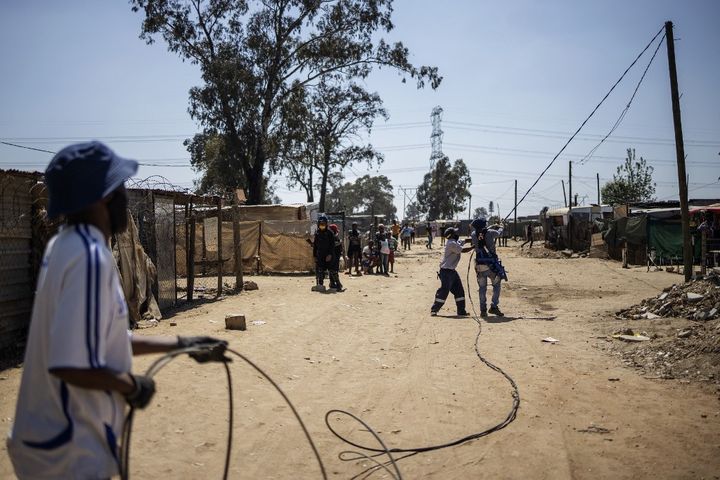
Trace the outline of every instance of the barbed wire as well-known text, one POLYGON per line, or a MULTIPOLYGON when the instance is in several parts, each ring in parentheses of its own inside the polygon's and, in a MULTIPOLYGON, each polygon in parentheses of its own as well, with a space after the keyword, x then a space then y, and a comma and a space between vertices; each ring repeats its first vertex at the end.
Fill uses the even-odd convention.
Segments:
POLYGON ((150 190, 162 190, 171 192, 184 193, 188 194, 192 193, 192 189, 175 184, 165 177, 160 175, 152 175, 142 179, 133 178, 129 179, 126 183, 127 188, 133 189, 150 190))

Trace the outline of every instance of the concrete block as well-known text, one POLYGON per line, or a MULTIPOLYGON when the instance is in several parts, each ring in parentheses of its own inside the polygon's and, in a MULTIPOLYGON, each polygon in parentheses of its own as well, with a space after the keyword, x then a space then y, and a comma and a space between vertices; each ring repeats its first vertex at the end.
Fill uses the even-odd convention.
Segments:
POLYGON ((246 320, 244 314, 228 314, 225 318, 225 328, 231 330, 246 330, 246 320))

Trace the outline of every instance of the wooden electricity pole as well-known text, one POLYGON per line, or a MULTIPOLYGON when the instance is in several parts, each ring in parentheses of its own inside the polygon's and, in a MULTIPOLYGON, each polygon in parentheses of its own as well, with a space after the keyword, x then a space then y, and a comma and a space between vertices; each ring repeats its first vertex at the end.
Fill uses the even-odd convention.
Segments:
POLYGON ((568 201, 569 205, 568 210, 568 216, 567 235, 569 247, 572 251, 572 243, 573 245, 572 236, 572 208, 573 204, 572 183, 572 161, 569 161, 569 185, 568 183, 569 190, 568 201))
POLYGON ((563 192, 564 206, 566 207, 568 206, 566 194, 565 185, 564 180, 561 180, 562 188, 563 192))
POLYGON ((514 212, 513 233, 513 239, 514 241, 516 236, 517 216, 517 180, 515 180, 514 183, 514 212))
POLYGON ((599 173, 596 173, 597 187, 597 203, 599 207, 601 204, 601 197, 600 184, 599 173))
POLYGON ((693 253, 691 248, 689 224, 688 191, 686 176, 684 146, 681 121, 681 116, 679 98, 679 92, 676 67, 673 31, 673 24, 669 20, 665 25, 671 92, 675 139, 679 190, 683 243, 684 276, 686 282, 690 280, 692 276, 693 253))

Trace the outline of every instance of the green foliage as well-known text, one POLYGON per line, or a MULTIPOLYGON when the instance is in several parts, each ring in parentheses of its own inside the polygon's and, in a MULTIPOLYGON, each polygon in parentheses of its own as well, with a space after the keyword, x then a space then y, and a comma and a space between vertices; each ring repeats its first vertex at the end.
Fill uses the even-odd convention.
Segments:
POLYGON ((412 202, 407 205, 405 214, 404 219, 411 221, 418 221, 422 215, 422 213, 417 203, 418 202, 412 202))
POLYGON ((417 195, 417 202, 420 209, 425 215, 427 220, 448 219, 453 219, 458 212, 465 210, 465 203, 470 195, 468 188, 471 184, 471 178, 468 170, 463 160, 459 159, 452 166, 448 157, 444 156, 437 160, 434 169, 425 175, 423 182, 418 188, 417 195))
POLYGON ((635 149, 628 148, 626 160, 622 165, 617 167, 616 174, 613 175, 613 180, 607 183, 602 187, 601 192, 604 203, 613 205, 628 204, 652 201, 656 185, 652 180, 653 167, 647 165, 645 160, 641 157, 637 161, 635 155, 635 149))
POLYGON ((377 93, 371 94, 355 83, 347 83, 338 78, 322 80, 316 88, 310 89, 303 87, 297 88, 283 109, 284 126, 283 142, 280 155, 280 164, 287 174, 288 187, 293 188, 299 186, 305 191, 309 202, 314 201, 314 191, 320 192, 319 209, 324 212, 329 175, 335 172, 341 172, 344 168, 358 163, 381 164, 384 157, 370 145, 357 145, 362 130, 370 131, 377 115, 387 118, 387 113, 382 107, 382 101, 377 93))
MULTIPOLYGON (((223 196, 229 199, 232 198, 231 192, 238 188, 247 191, 247 182, 241 167, 236 162, 236 157, 229 155, 226 149, 227 144, 218 133, 201 133, 195 135, 192 139, 188 139, 183 142, 191 156, 191 164, 195 170, 204 172, 202 178, 194 183, 197 193, 212 195, 223 196)), ((269 178, 265 177, 266 186, 263 197, 262 203, 280 204, 280 199, 274 192, 274 184, 269 183, 269 178)))
POLYGON ((339 184, 333 185, 333 189, 328 193, 327 211, 344 211, 348 214, 371 214, 378 215, 383 214, 389 220, 396 217, 396 209, 394 202, 393 187, 390 180, 385 176, 381 175, 375 176, 366 175, 356 179, 353 183, 349 182, 341 185, 339 184))
POLYGON ((487 218, 488 216, 488 210, 484 207, 479 207, 474 210, 473 218, 487 218))
MULTIPOLYGON (((328 75, 339 74, 348 79, 367 77, 375 66, 388 66, 398 71, 403 78, 411 77, 420 89, 427 83, 437 89, 442 79, 436 67, 416 67, 409 61, 410 51, 401 43, 388 44, 381 36, 392 30, 392 0, 131 0, 132 9, 144 13, 140 37, 152 44, 158 37, 164 40, 170 52, 200 67, 203 84, 190 89, 189 113, 199 124, 205 135, 217 134, 225 143, 225 155, 206 158, 228 164, 211 170, 207 184, 218 178, 218 173, 239 166, 243 177, 232 176, 238 187, 241 181, 247 185, 249 204, 261 203, 265 195, 266 173, 277 171, 278 151, 283 142, 281 110, 296 89, 313 86, 328 75)), ((199 162, 198 166, 204 173, 206 164, 199 162)))

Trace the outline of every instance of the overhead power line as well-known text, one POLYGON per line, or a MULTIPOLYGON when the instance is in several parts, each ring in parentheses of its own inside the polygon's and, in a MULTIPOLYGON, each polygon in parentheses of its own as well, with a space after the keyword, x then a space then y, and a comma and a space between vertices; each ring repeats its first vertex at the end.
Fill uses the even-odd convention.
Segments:
POLYGON ((579 165, 585 164, 592 156, 595 152, 610 136, 620 125, 628 112, 637 93, 646 76, 646 75, 658 52, 663 43, 665 37, 663 36, 658 43, 658 45, 655 50, 642 75, 639 80, 626 106, 621 113, 618 118, 609 131, 590 151, 589 153, 580 160, 579 165))
POLYGON ((505 218, 506 221, 516 210, 518 206, 528 195, 567 147, 597 111, 618 85, 625 77, 630 70, 639 60, 662 33, 665 29, 664 25, 645 47, 619 78, 572 135, 540 174, 523 196, 514 206, 505 218))

